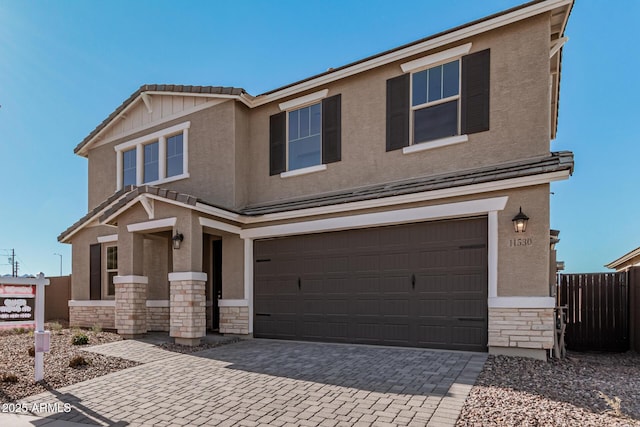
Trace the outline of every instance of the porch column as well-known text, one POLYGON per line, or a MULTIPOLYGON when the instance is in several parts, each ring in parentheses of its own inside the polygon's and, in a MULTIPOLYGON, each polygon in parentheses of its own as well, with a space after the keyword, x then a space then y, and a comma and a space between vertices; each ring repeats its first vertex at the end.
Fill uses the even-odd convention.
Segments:
POLYGON ((207 277, 206 273, 198 272, 176 272, 169 273, 170 289, 170 336, 174 337, 176 344, 195 346, 200 343, 200 339, 206 335, 206 306, 205 289, 207 277))
POLYGON ((147 311, 146 306, 148 278, 143 275, 143 260, 144 240, 143 235, 128 232, 123 225, 119 230, 118 245, 118 276, 114 277, 115 295, 115 326, 119 334, 125 338, 132 338, 140 336, 147 332, 147 311))
POLYGON ((182 234, 183 238, 180 243, 180 248, 173 248, 173 272, 169 273, 170 289, 170 336, 174 338, 177 344, 186 345, 198 345, 202 337, 206 336, 206 299, 205 292, 207 280, 207 274, 202 272, 203 240, 203 231, 197 216, 190 212, 179 220, 173 231, 173 235, 182 234))

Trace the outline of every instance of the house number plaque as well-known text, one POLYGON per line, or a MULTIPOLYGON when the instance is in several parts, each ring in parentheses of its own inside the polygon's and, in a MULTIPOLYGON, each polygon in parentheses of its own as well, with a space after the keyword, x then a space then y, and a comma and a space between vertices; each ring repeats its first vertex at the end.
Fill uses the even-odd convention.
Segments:
POLYGON ((509 247, 533 246, 533 239, 529 237, 530 238, 519 238, 509 239, 509 247))

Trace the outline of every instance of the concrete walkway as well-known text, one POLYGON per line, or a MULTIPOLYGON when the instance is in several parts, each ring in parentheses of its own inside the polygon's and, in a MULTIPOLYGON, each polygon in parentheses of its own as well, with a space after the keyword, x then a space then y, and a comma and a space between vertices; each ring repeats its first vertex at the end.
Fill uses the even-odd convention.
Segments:
MULTIPOLYGON (((65 425, 52 423, 63 421, 93 425, 120 426, 384 426, 450 426, 455 424, 465 400, 486 359, 486 354, 372 346, 307 343, 252 339, 188 355, 169 352, 144 342, 127 341, 97 346, 89 350, 148 362, 142 365, 24 399, 22 404, 71 404, 71 412, 38 413, 38 419, 29 419, 27 425, 58 427, 65 425)), ((0 425, 22 425, 14 423, 0 415, 0 425)))

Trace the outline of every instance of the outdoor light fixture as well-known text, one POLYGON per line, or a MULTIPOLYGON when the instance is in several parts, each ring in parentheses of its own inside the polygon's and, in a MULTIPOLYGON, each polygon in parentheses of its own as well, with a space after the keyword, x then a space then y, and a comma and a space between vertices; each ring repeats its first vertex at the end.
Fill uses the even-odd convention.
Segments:
POLYGON ((519 213, 514 216, 512 220, 514 227, 516 233, 523 232, 525 232, 529 218, 528 216, 523 213, 521 208, 520 206, 519 213))
POLYGON ((176 249, 180 249, 181 243, 184 239, 184 238, 183 234, 179 233, 176 231, 175 235, 172 238, 173 244, 173 248, 176 249))

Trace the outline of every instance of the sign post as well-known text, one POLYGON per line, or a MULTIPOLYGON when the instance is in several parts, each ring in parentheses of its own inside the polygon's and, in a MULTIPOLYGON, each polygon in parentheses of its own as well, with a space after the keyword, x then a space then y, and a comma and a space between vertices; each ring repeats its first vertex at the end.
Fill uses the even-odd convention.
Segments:
POLYGON ((35 326, 35 381, 41 381, 44 377, 44 352, 48 352, 50 348, 50 331, 44 331, 44 319, 45 287, 51 282, 41 273, 35 278, 0 277, 0 315, 0 328, 19 327, 25 326, 30 327, 35 326), (35 308, 33 302, 35 292, 35 308))

